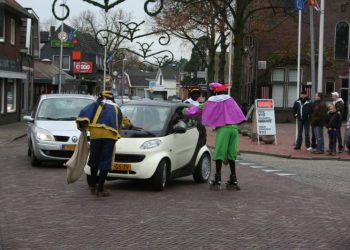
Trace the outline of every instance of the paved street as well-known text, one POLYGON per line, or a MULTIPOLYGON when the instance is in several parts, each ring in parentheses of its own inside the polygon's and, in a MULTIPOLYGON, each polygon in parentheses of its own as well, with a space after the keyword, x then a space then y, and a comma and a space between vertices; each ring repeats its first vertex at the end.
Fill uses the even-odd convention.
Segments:
MULTIPOLYGON (((35 168, 31 167, 26 154, 25 138, 10 143, 0 145, 0 198, 1 202, 0 223, 0 231, 1 249, 166 249, 350 249, 350 209, 348 164, 333 166, 339 173, 331 176, 336 183, 343 177, 345 181, 334 187, 322 187, 309 177, 312 166, 315 173, 314 179, 321 178, 317 171, 323 172, 327 163, 321 164, 317 161, 309 161, 306 171, 299 165, 289 160, 282 161, 248 155, 243 155, 238 168, 239 180, 242 187, 241 192, 229 191, 209 191, 207 184, 195 184, 190 177, 177 180, 167 187, 164 192, 154 192, 145 182, 117 181, 107 183, 107 187, 112 190, 112 197, 97 198, 89 193, 83 176, 76 184, 67 185, 65 181, 66 170, 60 166, 51 165, 35 168), (281 176, 252 166, 267 166, 295 175, 281 176)), ((224 176, 228 176, 228 169, 225 167, 224 176)))

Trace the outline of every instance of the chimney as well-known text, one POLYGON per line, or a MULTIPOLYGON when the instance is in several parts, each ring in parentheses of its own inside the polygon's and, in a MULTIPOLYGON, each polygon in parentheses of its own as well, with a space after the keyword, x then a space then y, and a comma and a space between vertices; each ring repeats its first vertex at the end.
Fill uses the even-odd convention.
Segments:
POLYGON ((55 26, 50 26, 50 37, 52 37, 55 31, 55 26))

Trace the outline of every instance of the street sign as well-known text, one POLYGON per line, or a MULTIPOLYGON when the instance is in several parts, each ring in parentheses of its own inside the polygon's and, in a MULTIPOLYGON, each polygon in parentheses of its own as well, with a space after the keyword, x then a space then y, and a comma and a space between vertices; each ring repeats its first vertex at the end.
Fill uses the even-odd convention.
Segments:
POLYGON ((275 137, 275 143, 276 141, 276 128, 275 119, 274 104, 273 99, 256 99, 255 102, 255 108, 256 112, 255 114, 256 126, 256 130, 258 137, 258 143, 259 141, 259 136, 262 135, 274 135, 275 137))
POLYGON ((66 41, 68 37, 68 34, 65 32, 61 32, 58 34, 58 38, 62 41, 66 41))
MULTIPOLYGON (((61 44, 61 41, 57 40, 52 40, 51 43, 51 47, 54 48, 59 48, 61 44)), ((62 43, 63 47, 67 47, 71 48, 75 46, 70 42, 66 41, 65 41, 63 42, 62 43)))

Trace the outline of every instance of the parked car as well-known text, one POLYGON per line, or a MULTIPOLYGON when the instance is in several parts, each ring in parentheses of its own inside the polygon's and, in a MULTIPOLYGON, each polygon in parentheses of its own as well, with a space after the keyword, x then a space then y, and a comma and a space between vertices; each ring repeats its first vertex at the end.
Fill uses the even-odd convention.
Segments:
MULTIPOLYGON (((150 179, 156 190, 163 190, 170 179, 192 175, 196 182, 207 182, 211 171, 211 155, 208 148, 199 137, 196 120, 183 117, 181 110, 189 106, 184 103, 162 102, 142 100, 143 101, 131 101, 125 104, 121 108, 123 115, 127 116, 133 124, 132 128, 122 130, 121 133, 122 138, 116 142, 116 146, 115 157, 112 169, 108 174, 108 179, 150 179)), ((85 166, 88 184, 90 183, 90 166, 85 166)))
POLYGON ((137 96, 131 96, 131 100, 141 100, 142 98, 143 97, 137 96))
POLYGON ((122 103, 126 103, 130 101, 130 100, 129 96, 118 96, 114 99, 116 99, 122 102, 122 103))
POLYGON ((34 166, 38 166, 45 161, 53 161, 62 162, 68 160, 72 155, 76 144, 80 135, 80 131, 78 130, 75 122, 76 118, 79 114, 80 110, 96 100, 92 96, 84 95, 62 94, 51 94, 47 95, 41 95, 37 103, 32 112, 31 116, 24 116, 23 120, 28 122, 27 134, 28 150, 28 154, 31 158, 31 164, 34 166))

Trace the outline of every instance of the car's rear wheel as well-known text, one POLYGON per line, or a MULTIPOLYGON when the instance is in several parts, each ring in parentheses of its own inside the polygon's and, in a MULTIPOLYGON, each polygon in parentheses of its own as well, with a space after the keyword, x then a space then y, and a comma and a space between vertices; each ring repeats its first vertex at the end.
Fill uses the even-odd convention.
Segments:
POLYGON ((159 164, 152 178, 153 185, 156 191, 163 191, 166 185, 168 177, 168 161, 165 159, 163 159, 159 164))
POLYGON ((204 153, 200 159, 193 175, 194 181, 198 183, 203 183, 207 182, 210 176, 211 172, 211 159, 209 154, 208 153, 204 153))
POLYGON ((30 151, 31 163, 32 166, 41 166, 41 161, 39 161, 35 155, 32 144, 31 145, 31 146, 29 150, 30 151))

